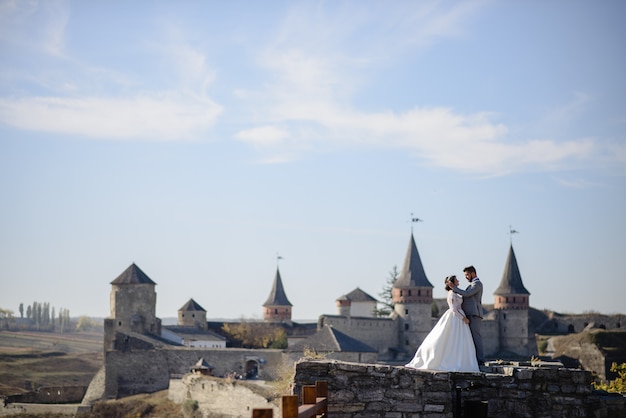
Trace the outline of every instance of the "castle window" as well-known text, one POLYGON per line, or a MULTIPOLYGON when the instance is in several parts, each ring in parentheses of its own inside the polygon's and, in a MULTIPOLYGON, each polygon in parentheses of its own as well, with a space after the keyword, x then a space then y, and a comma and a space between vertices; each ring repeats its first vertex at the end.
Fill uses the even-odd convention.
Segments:
POLYGON ((122 321, 119 321, 118 324, 118 326, 122 326, 122 321))
POLYGON ((411 290, 408 290, 408 296, 411 296, 411 292, 412 294, 411 290))
POLYGON ((182 315, 183 319, 185 316, 184 312, 182 315))
POLYGON ((418 290, 418 296, 421 296, 421 290, 418 290))
POLYGON ((503 319, 506 320, 506 313, 503 313, 503 319))
POLYGON ((195 314, 196 313, 192 314, 192 317, 195 318, 195 314))
POLYGON ((407 340, 405 340, 405 345, 409 346, 407 345, 409 345, 409 341, 407 340))
POLYGON ((276 314, 278 314, 278 309, 275 309, 274 312, 276 314))
POLYGON ((403 290, 400 290, 400 296, 403 296, 403 290))
POLYGON ((513 299, 513 303, 517 302, 516 301, 514 296, 513 299))
POLYGON ((506 298, 506 302, 508 303, 509 302, 509 298, 507 296, 506 298))
POLYGON ((405 315, 408 315, 409 313, 408 309, 405 309, 405 315))
POLYGON ((405 330, 409 330, 409 324, 407 323, 408 324, 404 324, 404 328, 405 330))

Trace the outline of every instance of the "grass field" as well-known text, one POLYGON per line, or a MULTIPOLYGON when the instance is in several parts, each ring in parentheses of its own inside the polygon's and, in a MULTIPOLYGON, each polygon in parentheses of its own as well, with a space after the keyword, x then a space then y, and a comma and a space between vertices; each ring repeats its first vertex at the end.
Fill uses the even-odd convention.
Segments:
POLYGON ((87 386, 102 364, 103 360, 103 333, 74 333, 26 332, 0 331, 0 396, 22 393, 40 386, 71 385, 82 385, 87 386))

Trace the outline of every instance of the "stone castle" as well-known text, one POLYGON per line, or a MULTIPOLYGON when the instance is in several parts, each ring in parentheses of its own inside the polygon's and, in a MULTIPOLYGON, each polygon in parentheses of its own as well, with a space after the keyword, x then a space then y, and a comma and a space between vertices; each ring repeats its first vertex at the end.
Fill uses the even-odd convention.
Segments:
MULTIPOLYGON (((291 317, 292 304, 288 300, 280 273, 277 269, 269 296, 263 305, 263 321, 283 327, 288 336, 289 347, 283 350, 227 348, 228 341, 220 332, 224 323, 207 321, 206 312, 193 298, 178 310, 178 326, 164 326, 156 315, 156 283, 134 263, 111 283, 110 316, 104 321, 104 367, 94 379, 86 397, 86 401, 160 390, 168 387, 170 378, 184 375, 201 360, 209 365, 215 376, 235 374, 262 379, 274 379, 277 370, 298 360, 307 348, 327 354, 328 358, 347 361, 400 363, 409 359, 438 319, 432 315, 434 304, 441 314, 447 309, 445 300, 433 299, 433 286, 425 273, 412 233, 402 269, 392 288, 393 312, 387 317, 373 316, 378 301, 358 288, 336 300, 337 315, 322 314, 316 323, 306 324, 294 322, 291 317)), ((488 359, 515 358, 527 359, 537 354, 536 331, 546 327, 553 331, 579 332, 591 323, 609 329, 620 328, 624 315, 593 315, 581 322, 577 316, 554 316, 531 308, 529 304, 530 293, 524 286, 514 251, 511 244, 500 284, 494 293, 494 305, 484 305, 483 326, 484 349, 488 359)))

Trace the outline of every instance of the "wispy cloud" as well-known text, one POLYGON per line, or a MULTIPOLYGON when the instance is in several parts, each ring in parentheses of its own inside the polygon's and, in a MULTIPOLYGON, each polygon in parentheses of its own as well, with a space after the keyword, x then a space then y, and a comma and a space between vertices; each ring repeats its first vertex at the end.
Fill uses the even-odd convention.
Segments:
MULTIPOLYGON (((499 115, 492 112, 460 113, 451 108, 417 105, 404 111, 378 110, 363 110, 353 99, 353 92, 367 88, 369 74, 367 70, 371 63, 383 57, 393 62, 402 49, 411 48, 418 53, 420 48, 427 48, 440 38, 459 36, 470 17, 479 6, 455 5, 447 7, 435 2, 426 3, 412 9, 397 9, 402 15, 395 16, 398 26, 389 34, 382 34, 371 42, 352 43, 355 33, 363 34, 377 16, 357 14, 348 30, 343 26, 325 26, 339 19, 335 16, 324 19, 322 8, 298 9, 291 13, 277 32, 277 39, 261 52, 259 64, 272 72, 272 81, 256 91, 248 91, 238 96, 243 100, 255 103, 260 127, 269 123, 283 126, 279 141, 269 141, 265 135, 249 135, 253 128, 234 135, 240 140, 243 136, 267 156, 273 146, 280 155, 290 149, 295 156, 300 152, 335 146, 370 147, 405 150, 416 156, 422 163, 480 175, 501 175, 525 169, 542 170, 556 169, 573 160, 584 159, 596 152, 596 142, 587 139, 558 142, 552 139, 511 140, 508 127, 498 120, 499 115)), ((587 97, 578 96, 578 100, 560 113, 565 117, 583 106, 587 97)))
MULTIPOLYGON (((116 140, 133 139, 168 141, 198 138, 219 125, 221 115, 227 112, 234 126, 246 126, 231 137, 258 149, 263 163, 289 162, 310 152, 324 152, 337 148, 381 148, 407 151, 421 163, 479 175, 500 175, 523 170, 551 170, 597 157, 603 153, 601 140, 585 138, 557 139, 547 134, 543 138, 514 139, 503 115, 491 110, 464 112, 454 108, 420 103, 418 98, 404 109, 390 109, 370 103, 365 107, 360 100, 385 69, 408 54, 419 54, 446 38, 463 38, 475 16, 487 2, 445 2, 435 1, 398 3, 393 9, 384 4, 370 3, 371 8, 356 7, 351 3, 302 2, 285 11, 282 22, 263 30, 273 31, 273 38, 265 33, 258 38, 270 41, 254 47, 256 62, 250 62, 247 55, 238 62, 253 78, 238 81, 240 85, 220 86, 222 91, 235 92, 229 97, 211 96, 211 88, 224 80, 219 72, 233 63, 212 62, 205 45, 189 39, 211 35, 207 28, 188 29, 167 21, 156 39, 144 37, 154 42, 144 56, 166 67, 167 85, 142 84, 140 75, 124 72, 126 67, 86 63, 79 56, 69 57, 65 49, 65 29, 71 16, 68 2, 0 2, 0 41, 6 44, 39 44, 39 49, 72 66, 74 71, 57 71, 51 77, 33 69, 23 76, 24 81, 38 79, 48 95, 15 89, 0 99, 0 123, 20 129, 116 140), (24 21, 42 22, 40 31, 30 35, 24 21)), ((590 98, 581 92, 572 102, 553 112, 546 120, 563 125, 583 111, 590 98)), ((624 147, 616 146, 610 157, 625 164, 624 147)))
POLYGON ((25 1, 9 0, 0 2, 0 40, 16 48, 26 48, 39 50, 45 53, 58 56, 63 54, 65 45, 65 29, 70 17, 69 2, 65 0, 45 1, 25 1))
POLYGON ((160 141, 165 140, 182 140, 197 139, 198 135, 214 124, 215 120, 222 110, 220 106, 205 98, 176 93, 162 93, 158 95, 144 95, 122 99, 94 97, 70 98, 33 97, 18 99, 0 99, 0 122, 20 129, 56 133, 78 135, 90 138, 98 138, 118 140, 131 138, 160 141))

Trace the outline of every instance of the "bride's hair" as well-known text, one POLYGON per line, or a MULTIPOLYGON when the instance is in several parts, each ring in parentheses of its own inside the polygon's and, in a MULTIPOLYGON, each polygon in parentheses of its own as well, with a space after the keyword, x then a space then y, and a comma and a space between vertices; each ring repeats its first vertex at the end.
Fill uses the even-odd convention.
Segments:
POLYGON ((446 277, 444 281, 445 286, 445 290, 447 291, 451 290, 451 287, 447 284, 452 281, 457 278, 456 277, 455 275, 451 275, 451 276, 446 277))

